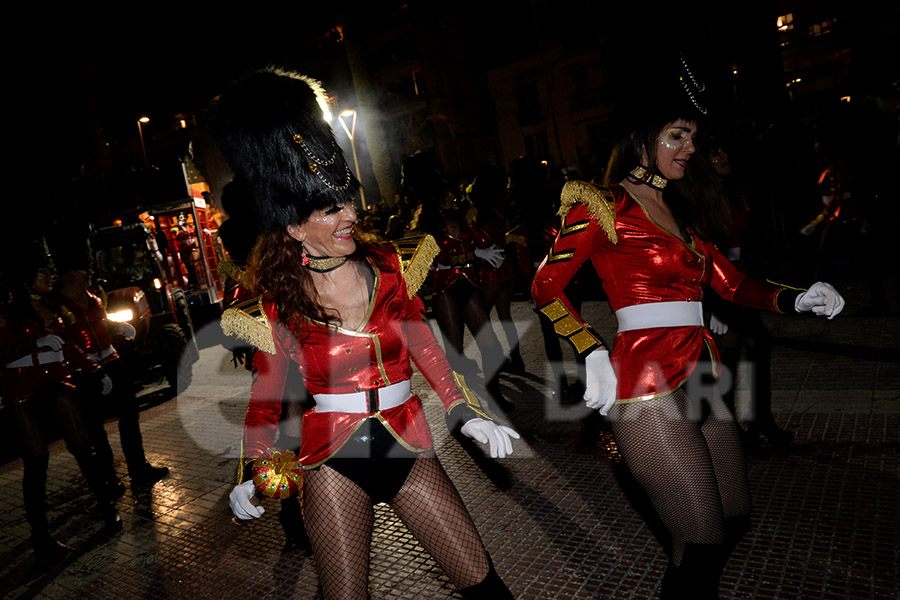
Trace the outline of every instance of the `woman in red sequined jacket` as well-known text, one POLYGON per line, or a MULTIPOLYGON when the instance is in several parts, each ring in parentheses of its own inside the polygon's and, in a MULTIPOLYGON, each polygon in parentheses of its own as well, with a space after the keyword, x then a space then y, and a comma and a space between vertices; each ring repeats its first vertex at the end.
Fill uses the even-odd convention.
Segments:
MULTIPOLYGON (((473 522, 454 487, 435 456, 419 398, 410 390, 411 359, 432 386, 462 434, 490 444, 492 456, 509 455, 515 432, 492 421, 451 370, 423 316, 422 304, 408 284, 395 254, 382 247, 358 244, 354 238, 356 182, 320 111, 321 86, 306 77, 277 69, 256 72, 221 95, 211 114, 211 126, 230 167, 254 190, 262 234, 254 250, 250 270, 262 295, 263 316, 248 321, 253 327, 271 331, 258 339, 253 368, 257 373, 245 422, 246 449, 249 459, 265 454, 274 443, 284 381, 291 364, 296 362, 316 406, 304 414, 299 461, 303 468, 302 508, 325 599, 366 599, 374 503, 387 502, 442 567, 465 598, 513 598, 493 568, 473 522)), ((240 519, 258 518, 264 510, 251 503, 255 483, 251 480, 236 486, 231 495, 231 508, 240 519)))
POLYGON ((807 291, 755 280, 738 271, 712 244, 726 213, 725 196, 700 152, 694 154, 703 115, 692 75, 684 62, 669 84, 655 81, 652 92, 623 105, 636 112, 623 120, 622 134, 609 163, 605 188, 581 182, 568 182, 562 193, 561 230, 535 278, 532 293, 540 314, 585 358, 587 375, 585 398, 588 406, 608 415, 617 447, 671 535, 670 561, 662 583, 662 598, 718 598, 718 581, 730 552, 749 523, 750 496, 739 435, 714 383, 719 363, 713 340, 704 326, 701 299, 707 285, 728 301, 777 312, 812 312, 832 317, 840 312, 844 301, 830 285, 817 282, 807 291), (619 323, 614 345, 607 344, 573 308, 563 290, 580 266, 589 260, 595 268, 619 323))

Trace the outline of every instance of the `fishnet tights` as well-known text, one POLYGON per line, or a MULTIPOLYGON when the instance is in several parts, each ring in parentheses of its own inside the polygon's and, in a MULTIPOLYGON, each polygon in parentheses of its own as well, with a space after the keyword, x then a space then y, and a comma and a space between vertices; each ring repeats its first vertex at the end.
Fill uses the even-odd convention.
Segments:
MULTIPOLYGON (((367 598, 369 555, 374 519, 371 498, 350 480, 326 465, 317 470, 305 473, 303 492, 303 506, 304 518, 315 557, 320 584, 325 599, 362 600, 367 598)), ((418 457, 400 492, 388 503, 404 524, 436 561, 458 589, 474 585, 485 579, 489 569, 488 556, 473 522, 461 498, 437 458, 432 453, 418 457)))
POLYGON ((610 412, 612 431, 617 445, 632 474, 646 492, 656 512, 672 536, 672 561, 680 565, 685 542, 712 544, 725 542, 724 519, 749 514, 751 508, 749 489, 743 453, 734 422, 717 392, 707 402, 708 416, 697 415, 699 404, 690 399, 684 388, 660 398, 629 404, 615 405, 610 412))

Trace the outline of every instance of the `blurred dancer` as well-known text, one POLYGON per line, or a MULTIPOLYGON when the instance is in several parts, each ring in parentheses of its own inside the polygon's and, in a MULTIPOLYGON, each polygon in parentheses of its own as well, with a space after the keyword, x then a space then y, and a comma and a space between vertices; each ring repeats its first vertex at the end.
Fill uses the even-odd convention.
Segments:
POLYGON ((9 268, 4 274, 12 300, 0 308, 0 349, 4 366, 2 374, 2 402, 19 437, 24 468, 22 484, 26 518, 30 526, 32 545, 38 560, 50 563, 62 560, 69 549, 54 539, 50 532, 46 506, 46 484, 49 462, 48 446, 53 439, 49 427, 54 426, 61 433, 68 449, 75 458, 95 497, 107 531, 114 531, 122 526, 107 485, 103 466, 93 451, 67 362, 89 374, 102 389, 109 390, 113 384, 107 374, 78 348, 64 339, 64 321, 53 304, 47 301, 55 276, 46 243, 24 243, 8 261, 9 268))

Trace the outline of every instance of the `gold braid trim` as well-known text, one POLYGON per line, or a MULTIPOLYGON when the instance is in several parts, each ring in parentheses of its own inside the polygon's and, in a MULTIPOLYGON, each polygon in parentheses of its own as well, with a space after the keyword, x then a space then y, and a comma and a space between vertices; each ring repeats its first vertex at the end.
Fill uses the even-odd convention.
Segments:
POLYGON ((394 246, 400 261, 401 271, 407 286, 408 297, 413 298, 424 283, 430 272, 433 261, 439 254, 440 250, 433 236, 426 234, 414 234, 392 242, 394 246))
POLYGON ((591 217, 599 224, 613 244, 617 244, 617 235, 615 229, 615 201, 611 191, 607 187, 599 188, 589 183, 581 181, 569 181, 564 185, 561 195, 561 205, 558 214, 564 219, 574 204, 579 201, 586 206, 591 217))
POLYGON ((484 410, 479 400, 468 387, 463 375, 455 371, 452 372, 454 381, 459 389, 462 393, 468 407, 482 418, 486 420, 493 420, 484 410))
POLYGON ((240 303, 224 311, 221 318, 221 326, 225 335, 237 338, 252 344, 256 348, 269 354, 275 355, 276 351, 271 325, 268 321, 263 310, 261 296, 253 299, 240 303))

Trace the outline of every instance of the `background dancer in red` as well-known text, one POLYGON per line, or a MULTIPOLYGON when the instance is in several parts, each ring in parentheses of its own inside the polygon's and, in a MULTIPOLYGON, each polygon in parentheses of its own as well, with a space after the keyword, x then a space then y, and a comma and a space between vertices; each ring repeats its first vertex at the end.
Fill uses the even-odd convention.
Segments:
POLYGON ((719 578, 732 548, 747 527, 751 504, 743 453, 734 421, 711 380, 718 366, 715 347, 704 325, 701 298, 708 285, 725 299, 759 309, 788 313, 810 312, 832 318, 842 310, 843 300, 830 284, 816 283, 804 291, 755 280, 741 273, 707 240, 716 238, 727 218, 725 197, 707 163, 696 150, 706 109, 702 102, 702 85, 682 59, 669 68, 662 53, 655 57, 651 89, 623 104, 629 112, 618 116, 621 132, 606 173, 607 188, 569 181, 562 192, 562 228, 531 288, 538 310, 586 361, 586 404, 609 416, 616 444, 630 470, 647 495, 671 537, 669 565, 662 583, 663 598, 717 599, 719 578), (606 343, 575 310, 563 291, 580 266, 589 260, 595 268, 619 322, 614 347, 606 343))
POLYGON ((106 484, 102 465, 93 451, 67 362, 74 368, 81 368, 102 387, 108 388, 113 384, 104 371, 78 348, 64 340, 64 322, 54 305, 46 300, 56 275, 46 245, 42 242, 22 244, 4 274, 4 280, 11 294, 10 302, 0 306, 0 358, 5 366, 2 375, 2 402, 19 436, 24 469, 22 483, 26 517, 31 529, 31 543, 38 559, 49 564, 65 557, 69 549, 51 536, 46 505, 46 485, 49 463, 48 445, 53 440, 50 427, 55 426, 78 463, 97 501, 107 530, 114 531, 122 526, 106 484))

